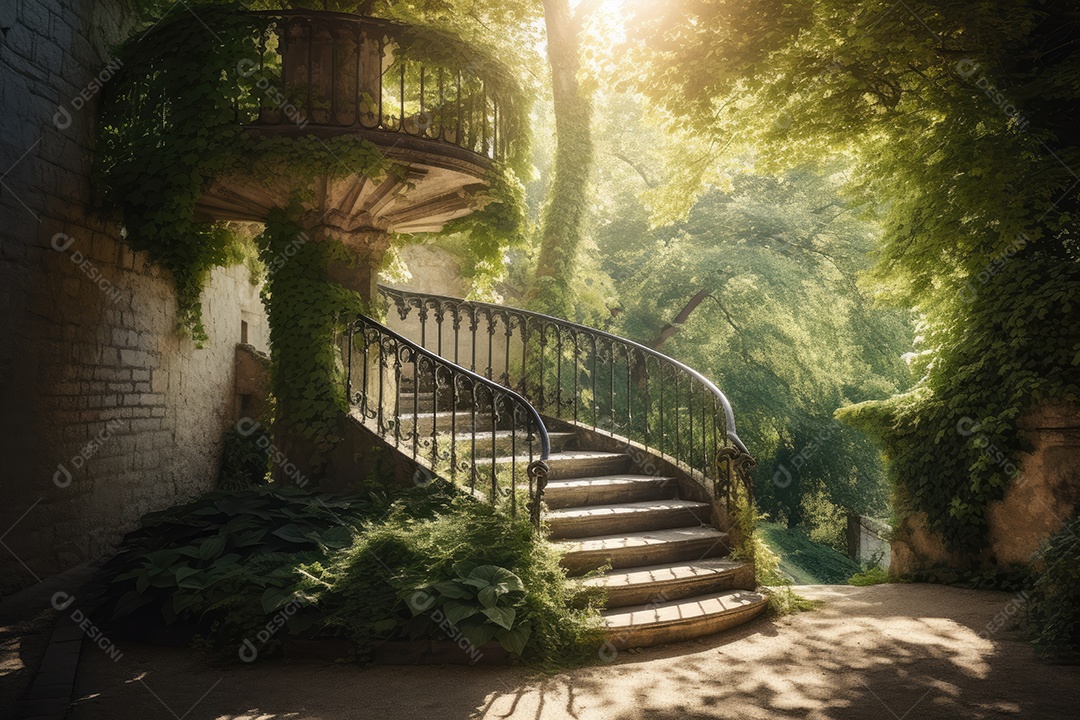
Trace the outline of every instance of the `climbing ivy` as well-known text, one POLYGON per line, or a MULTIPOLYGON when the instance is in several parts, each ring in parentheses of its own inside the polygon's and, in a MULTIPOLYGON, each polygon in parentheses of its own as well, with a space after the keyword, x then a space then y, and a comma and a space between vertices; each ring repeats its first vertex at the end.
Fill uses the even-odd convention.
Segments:
POLYGON ((315 463, 340 440, 340 420, 348 408, 338 340, 343 336, 345 322, 368 309, 359 295, 331 281, 326 274, 327 263, 349 263, 355 259, 340 241, 330 238, 317 241, 305 234, 298 220, 299 204, 286 208, 273 210, 266 221, 266 229, 257 240, 268 275, 262 296, 267 311, 271 334, 271 372, 279 422, 296 429, 315 447, 315 463))
POLYGON ((948 547, 975 561, 986 546, 987 512, 1017 474, 1024 445, 1018 419, 1046 401, 1075 402, 1080 381, 1080 332, 1072 309, 1080 292, 1075 220, 1080 203, 1074 169, 1080 161, 1080 140, 1069 118, 1080 102, 1075 55, 1059 36, 1073 26, 1067 9, 1059 4, 1019 0, 991 4, 909 2, 896 14, 890 1, 823 0, 810 4, 734 1, 717 4, 674 2, 641 12, 621 68, 635 87, 670 114, 672 129, 682 141, 672 159, 677 172, 661 198, 677 206, 679 196, 693 200, 707 184, 728 182, 750 163, 758 173, 840 160, 847 162, 846 195, 882 227, 882 239, 869 280, 880 299, 914 309, 922 319, 921 342, 912 355, 920 382, 894 398, 844 409, 839 416, 883 440, 901 515, 922 511, 948 547))
POLYGON ((933 359, 921 380, 911 392, 885 400, 850 406, 837 414, 843 420, 877 437, 884 445, 892 468, 904 481, 896 487, 900 509, 926 513, 930 528, 940 533, 951 549, 975 553, 984 547, 989 503, 1003 498, 1010 481, 1019 478, 1019 455, 1030 449, 1018 429, 1018 421, 1028 411, 1042 403, 1080 395, 1080 312, 1080 266, 1030 251, 1014 258, 1006 271, 989 278, 969 304, 961 299, 923 327, 921 344, 933 359))
MULTIPOLYGON (((260 57, 257 43, 266 31, 267 18, 251 14, 240 4, 198 6, 197 17, 190 13, 167 15, 144 34, 135 34, 114 51, 122 67, 108 86, 103 105, 96 172, 107 201, 122 211, 128 244, 171 272, 177 285, 179 326, 199 343, 205 340, 199 297, 210 270, 238 258, 234 238, 225 223, 208 222, 195 214, 195 204, 213 178, 235 175, 268 182, 284 176, 302 179, 318 176, 380 175, 396 170, 372 143, 348 135, 326 140, 314 137, 260 137, 246 132, 237 119, 256 113, 263 103, 262 73, 252 73, 241 63, 260 57)), ((519 176, 528 171, 527 106, 515 79, 481 48, 471 49, 428 28, 404 28, 398 53, 411 59, 466 69, 483 68, 485 80, 506 100, 500 110, 511 138, 509 158, 492 169, 489 202, 484 211, 453 228, 468 230, 482 267, 501 274, 500 248, 516 241, 524 221, 519 176)))

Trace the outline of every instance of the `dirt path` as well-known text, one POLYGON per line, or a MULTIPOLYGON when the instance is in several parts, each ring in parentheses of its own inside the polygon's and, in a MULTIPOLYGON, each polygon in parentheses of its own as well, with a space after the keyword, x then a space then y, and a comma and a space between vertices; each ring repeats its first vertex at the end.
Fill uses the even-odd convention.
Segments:
POLYGON ((1043 720, 1080 717, 1080 667, 1053 666, 1040 661, 1017 630, 997 630, 986 640, 979 635, 1015 605, 1010 594, 922 585, 887 585, 874 587, 814 586, 797 588, 801 594, 826 601, 822 609, 778 620, 761 620, 713 639, 619 655, 611 664, 540 677, 520 669, 440 666, 359 668, 347 665, 285 660, 253 666, 213 666, 193 651, 129 646, 117 663, 88 645, 84 649, 70 720, 269 719, 287 718, 291 720, 523 718, 534 720, 695 720, 703 718, 865 718, 889 720, 1022 717, 1043 720))

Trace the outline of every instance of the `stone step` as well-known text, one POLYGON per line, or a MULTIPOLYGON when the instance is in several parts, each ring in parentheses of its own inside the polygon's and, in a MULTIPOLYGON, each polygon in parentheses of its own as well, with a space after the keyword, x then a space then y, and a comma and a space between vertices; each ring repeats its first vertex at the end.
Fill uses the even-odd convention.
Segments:
POLYGON ((689 527, 555 541, 555 545, 566 552, 560 562, 572 574, 583 574, 609 563, 612 568, 630 568, 724 556, 728 554, 727 534, 710 527, 689 527))
MULTIPOLYGON (((549 471, 548 480, 595 475, 606 475, 622 473, 628 469, 630 462, 627 454, 586 450, 569 450, 551 454, 548 460, 549 471)), ((496 465, 509 465, 514 460, 519 466, 528 465, 529 459, 527 455, 520 455, 516 458, 502 457, 495 458, 496 465)), ((478 464, 491 464, 491 458, 477 460, 478 464)))
POLYGON ((455 413, 448 411, 440 411, 436 413, 421 413, 417 416, 412 413, 402 413, 400 417, 403 429, 410 430, 416 425, 422 435, 431 435, 433 423, 437 431, 448 432, 453 428, 456 433, 460 434, 468 432, 473 429, 479 432, 490 431, 493 422, 489 413, 477 414, 475 428, 472 424, 472 414, 465 411, 458 411, 454 420, 455 413))
POLYGON ((755 586, 754 570, 750 564, 723 558, 709 558, 696 561, 665 564, 614 570, 602 575, 581 580, 582 584, 588 587, 600 587, 606 590, 608 609, 675 600, 740 588, 751 588, 755 586))
POLYGON ((550 509, 606 504, 617 502, 632 502, 657 499, 674 498, 677 492, 677 483, 673 478, 623 474, 594 477, 581 477, 550 481, 546 487, 544 499, 550 509))
POLYGON ((549 511, 546 516, 552 538, 577 538, 673 528, 691 527, 709 522, 711 511, 710 504, 687 500, 667 499, 567 508, 549 511))
MULTIPOLYGON (((514 433, 508 430, 500 430, 493 433, 489 431, 476 433, 475 438, 476 457, 486 457, 489 463, 494 443, 496 455, 501 455, 513 452, 521 453, 527 446, 527 432, 521 431, 514 433)), ((549 432, 549 439, 552 453, 557 453, 566 450, 573 442, 576 436, 573 432, 549 432)), ((469 451, 473 448, 472 433, 457 433, 458 451, 469 451)), ((534 437, 532 446, 535 452, 539 452, 540 445, 539 440, 534 437)), ((451 434, 447 433, 445 437, 449 438, 451 434)))
POLYGON ((745 590, 733 590, 679 600, 611 609, 602 613, 609 640, 618 649, 649 646, 683 641, 717 633, 744 623, 757 616, 767 608, 768 600, 765 595, 745 590))
POLYGON ((421 413, 430 412, 435 408, 435 400, 433 392, 423 392, 415 393, 403 391, 399 394, 398 409, 402 412, 406 412, 410 413, 417 412, 421 413))

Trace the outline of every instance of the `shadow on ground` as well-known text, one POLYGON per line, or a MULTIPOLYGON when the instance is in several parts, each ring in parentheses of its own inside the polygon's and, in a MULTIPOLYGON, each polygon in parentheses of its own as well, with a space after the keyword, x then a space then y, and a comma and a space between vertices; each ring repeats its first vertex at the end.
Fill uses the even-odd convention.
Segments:
POLYGON ((704 718, 1000 718, 1004 717, 1075 718, 1080 704, 1080 668, 1044 664, 1015 629, 979 637, 1014 600, 1009 594, 921 585, 886 585, 873 587, 817 586, 798 588, 801 593, 827 602, 823 609, 777 620, 764 619, 712 639, 618 655, 612 663, 542 677, 519 668, 393 667, 360 668, 346 665, 284 660, 251 666, 213 666, 193 651, 133 646, 115 663, 92 647, 85 649, 70 720, 179 718, 337 720, 356 718, 508 718, 598 720, 694 720, 704 718))

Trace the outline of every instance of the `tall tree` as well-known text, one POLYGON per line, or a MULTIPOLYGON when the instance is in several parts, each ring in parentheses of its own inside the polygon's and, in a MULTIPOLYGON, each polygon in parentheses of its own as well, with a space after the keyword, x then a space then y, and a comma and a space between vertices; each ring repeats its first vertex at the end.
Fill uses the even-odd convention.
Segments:
POLYGON ((527 298, 533 307, 558 316, 573 317, 573 301, 570 290, 588 206, 589 180, 593 156, 591 98, 580 82, 579 75, 581 68, 580 37, 584 20, 595 3, 584 2, 572 13, 568 0, 544 0, 548 58, 551 72, 556 136, 556 149, 553 177, 542 221, 539 256, 533 285, 527 298))
MULTIPOLYGON (((1036 405, 1080 397, 1080 319, 1072 309, 1080 300, 1080 250, 1075 219, 1080 208, 1080 136, 1072 119, 1080 106, 1080 1, 1003 0, 996 3, 893 2, 889 0, 817 0, 803 4, 774 0, 677 0, 642 8, 624 68, 641 92, 709 150, 704 166, 733 166, 751 159, 760 168, 775 170, 842 156, 854 161, 846 193, 878 206, 884 234, 874 274, 881 297, 917 309, 921 314, 919 382, 905 394, 845 411, 843 417, 881 439, 887 449, 901 514, 922 512, 950 546, 974 556, 986 543, 987 509, 1004 495, 1025 447, 1018 420, 1036 405), (974 437, 956 429, 965 417, 982 428, 974 437)), ((701 175, 687 173, 681 195, 700 190, 701 175)))

